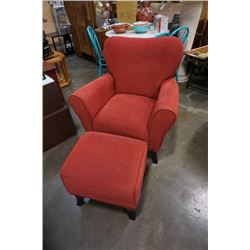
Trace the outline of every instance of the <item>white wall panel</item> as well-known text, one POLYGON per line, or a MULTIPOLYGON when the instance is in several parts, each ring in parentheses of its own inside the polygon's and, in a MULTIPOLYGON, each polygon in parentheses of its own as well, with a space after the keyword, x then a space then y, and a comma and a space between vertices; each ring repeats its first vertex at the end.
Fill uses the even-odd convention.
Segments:
MULTIPOLYGON (((197 2, 199 1, 193 2, 189 2, 184 1, 182 5, 180 16, 180 26, 184 25, 189 27, 189 35, 187 40, 184 46, 184 51, 191 50, 197 28, 201 14, 203 5, 203 1, 197 2)), ((187 80, 186 73, 185 69, 186 67, 183 62, 182 62, 179 69, 179 80, 180 82, 184 82, 187 80)))

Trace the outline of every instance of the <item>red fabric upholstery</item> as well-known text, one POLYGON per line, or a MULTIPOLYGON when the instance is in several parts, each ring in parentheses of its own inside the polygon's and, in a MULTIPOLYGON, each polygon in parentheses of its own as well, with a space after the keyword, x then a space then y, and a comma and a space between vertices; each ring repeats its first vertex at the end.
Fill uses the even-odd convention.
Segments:
POLYGON ((169 79, 164 82, 161 87, 159 95, 151 117, 150 126, 149 146, 151 150, 155 151, 159 151, 163 140, 166 133, 174 123, 178 115, 179 92, 179 90, 176 81, 173 79, 169 79))
POLYGON ((136 209, 140 196, 144 173, 147 153, 147 146, 145 142, 125 137, 101 133, 87 132, 79 139, 64 163, 61 169, 60 174, 64 184, 68 192, 75 195, 86 197, 132 209, 136 209))
POLYGON ((92 124, 96 114, 105 104, 114 93, 114 84, 113 77, 108 73, 87 84, 75 92, 71 95, 69 100, 74 110, 79 117, 81 121, 84 126, 86 131, 93 130, 92 124))
POLYGON ((179 65, 182 55, 182 45, 179 38, 173 37, 164 37, 148 39, 134 38, 110 37, 105 42, 104 49, 104 53, 110 73, 99 78, 80 89, 71 96, 70 102, 77 114, 80 118, 86 130, 106 132, 144 140, 148 143, 149 150, 159 151, 162 142, 165 135, 175 121, 178 113, 178 88, 173 77, 179 65))
POLYGON ((150 39, 146 38, 142 39, 114 37, 109 38, 105 41, 104 48, 104 54, 108 68, 114 78, 115 82, 116 93, 127 93, 141 95, 149 97, 157 97, 160 86, 164 80, 175 76, 176 70, 179 66, 183 51, 183 47, 180 40, 175 37, 168 37, 153 38, 150 39))
POLYGON ((117 94, 110 98, 106 104, 100 111, 97 115, 94 121, 93 126, 94 130, 108 133, 113 134, 121 135, 138 139, 141 139, 148 142, 148 132, 149 134, 148 126, 149 120, 155 103, 154 99, 142 96, 126 94, 117 94))

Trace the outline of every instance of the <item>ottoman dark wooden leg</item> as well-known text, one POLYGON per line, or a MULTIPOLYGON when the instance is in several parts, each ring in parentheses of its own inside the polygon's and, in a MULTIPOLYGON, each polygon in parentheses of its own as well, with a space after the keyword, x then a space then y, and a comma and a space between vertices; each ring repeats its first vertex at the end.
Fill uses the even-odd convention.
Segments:
POLYGON ((152 160, 153 163, 158 164, 157 152, 153 151, 150 151, 152 160))
POLYGON ((75 195, 75 196, 77 200, 77 205, 80 206, 84 205, 85 204, 84 199, 84 197, 78 196, 75 195))
POLYGON ((135 220, 136 218, 136 210, 131 210, 127 209, 127 211, 128 215, 131 220, 135 220))

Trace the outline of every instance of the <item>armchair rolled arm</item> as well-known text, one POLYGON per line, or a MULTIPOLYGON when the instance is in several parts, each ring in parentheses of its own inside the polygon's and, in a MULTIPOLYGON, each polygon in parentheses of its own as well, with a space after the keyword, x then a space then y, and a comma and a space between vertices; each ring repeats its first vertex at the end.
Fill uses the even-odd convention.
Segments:
POLYGON ((75 112, 80 119, 86 131, 93 130, 92 124, 95 117, 98 112, 114 94, 114 81, 112 75, 108 73, 100 77, 87 84, 76 91, 70 96, 69 101, 75 112))
POLYGON ((159 151, 163 140, 165 135, 177 119, 178 113, 179 93, 179 89, 175 80, 172 78, 165 81, 161 86, 160 92, 153 111, 151 117, 149 125, 149 149, 155 151, 159 151))

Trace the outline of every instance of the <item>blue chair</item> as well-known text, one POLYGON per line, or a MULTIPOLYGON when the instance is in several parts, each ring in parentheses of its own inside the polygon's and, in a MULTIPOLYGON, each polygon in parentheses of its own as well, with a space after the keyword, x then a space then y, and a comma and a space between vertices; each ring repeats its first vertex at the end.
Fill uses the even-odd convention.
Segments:
POLYGON ((185 43, 189 34, 189 28, 186 26, 182 26, 174 30, 170 33, 171 32, 163 32, 156 35, 156 37, 167 36, 175 36, 180 38, 182 42, 183 45, 185 43))
POLYGON ((182 42, 182 44, 186 44, 185 43, 189 34, 189 28, 186 26, 181 26, 170 33, 169 36, 176 36, 180 38, 182 42))
POLYGON ((102 76, 103 74, 103 68, 106 67, 106 62, 104 56, 102 54, 100 44, 97 37, 95 32, 93 28, 90 26, 87 27, 87 32, 92 44, 93 48, 98 60, 98 66, 99 64, 98 71, 98 76, 102 76))
POLYGON ((163 32, 158 34, 154 37, 170 36, 170 33, 168 32, 163 32))

